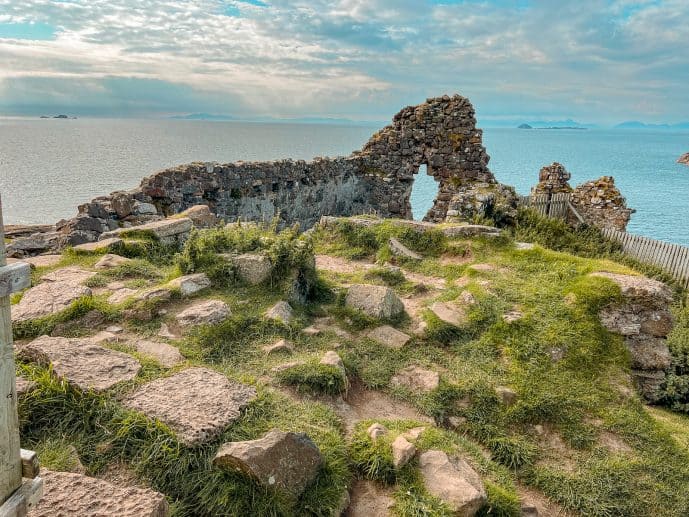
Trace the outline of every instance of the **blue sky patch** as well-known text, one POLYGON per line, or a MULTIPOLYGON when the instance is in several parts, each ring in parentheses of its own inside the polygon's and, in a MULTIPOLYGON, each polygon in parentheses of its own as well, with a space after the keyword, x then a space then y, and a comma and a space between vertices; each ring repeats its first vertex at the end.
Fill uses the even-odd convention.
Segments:
POLYGON ((0 38, 7 39, 43 40, 51 40, 55 39, 56 28, 48 24, 38 23, 30 23, 26 22, 16 23, 6 22, 0 24, 0 38))

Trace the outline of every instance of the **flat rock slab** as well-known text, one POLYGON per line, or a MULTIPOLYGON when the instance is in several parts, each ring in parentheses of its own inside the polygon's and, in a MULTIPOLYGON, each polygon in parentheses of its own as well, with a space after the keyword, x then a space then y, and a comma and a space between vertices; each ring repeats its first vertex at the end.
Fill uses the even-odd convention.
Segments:
POLYGON ((121 228, 101 234, 100 241, 112 238, 126 237, 128 232, 144 232, 149 233, 158 240, 165 242, 171 242, 182 239, 191 232, 193 225, 191 218, 171 218, 152 222, 128 228, 121 228))
POLYGON ((95 253, 109 250, 123 243, 123 240, 119 238, 109 238, 94 242, 86 243, 75 246, 74 245, 74 249, 78 251, 95 253))
POLYGON ((120 304, 124 302, 130 298, 135 296, 138 292, 137 290, 124 287, 115 291, 109 296, 107 300, 109 304, 116 305, 120 304))
POLYGON ((390 348, 397 349, 401 349, 411 338, 410 336, 388 325, 383 325, 372 330, 368 333, 368 337, 390 348))
POLYGON ((267 319, 271 319, 276 320, 286 325, 289 324, 293 317, 293 310, 291 306, 288 302, 284 301, 280 301, 266 311, 265 316, 267 319))
POLYGON ((244 472, 265 486, 272 486, 296 496, 300 495, 315 478, 323 462, 323 458, 318 448, 307 434, 289 432, 273 429, 260 439, 240 442, 231 442, 223 444, 213 460, 214 465, 244 472))
POLYGON ((204 368, 190 368, 169 377, 156 380, 142 387, 125 399, 124 405, 130 409, 138 411, 150 418, 158 419, 169 427, 183 444, 190 446, 201 444, 216 438, 227 427, 240 418, 241 412, 256 396, 256 390, 252 387, 231 381, 220 373, 204 368))
POLYGON ((432 313, 444 323, 455 326, 461 326, 467 323, 468 320, 466 312, 463 308, 452 302, 435 302, 429 307, 432 313))
POLYGON ((49 267, 57 265, 62 259, 62 255, 52 254, 47 255, 42 255, 20 259, 24 262, 29 263, 33 267, 49 267))
POLYGON ((41 475, 44 481, 44 493, 38 505, 28 512, 29 517, 168 517, 169 507, 164 495, 146 488, 117 486, 102 480, 80 474, 42 470, 41 475))
POLYGON ((411 260, 421 260, 424 258, 422 256, 408 248, 397 239, 393 237, 389 239, 389 246, 392 253, 397 256, 411 260))
POLYGON ((95 269, 102 270, 112 269, 123 265, 132 262, 131 259, 114 254, 106 254, 99 260, 94 264, 95 269))
POLYGON ((62 311, 68 308, 72 303, 80 298, 87 296, 91 296, 92 292, 88 287, 76 284, 65 282, 46 282, 38 285, 26 291, 18 304, 14 305, 11 309, 13 322, 19 322, 48 316, 62 311))
POLYGON ((190 327, 205 324, 214 325, 220 323, 230 316, 230 310, 227 304, 219 300, 209 300, 194 304, 183 311, 176 315, 176 319, 179 325, 183 327, 190 327))
POLYGON ((375 285, 360 284, 350 286, 344 303, 349 307, 359 310, 372 317, 381 319, 386 318, 391 318, 399 315, 404 312, 404 306, 402 302, 393 290, 388 287, 375 285))
POLYGON ((469 517, 474 516, 486 502, 486 493, 482 480, 469 464, 459 458, 452 462, 444 451, 432 450, 419 455, 419 467, 426 487, 429 493, 437 497, 448 505, 458 515, 469 517))
POLYGON ((165 368, 170 368, 184 361, 184 358, 176 347, 165 343, 146 340, 141 340, 136 342, 135 347, 137 351, 142 354, 153 358, 165 368))
POLYGON ((641 276, 628 275, 605 272, 595 272, 590 275, 606 278, 614 282, 619 286, 623 296, 631 301, 647 307, 664 307, 673 300, 672 290, 664 283, 641 276))
POLYGON ((237 256, 225 255, 234 265, 237 269, 237 276, 241 281, 250 285, 257 285, 267 281, 270 276, 273 267, 269 257, 259 254, 243 254, 237 256))
POLYGON ((132 380, 140 370, 141 366, 137 360, 128 354, 108 349, 94 344, 88 339, 74 339, 59 337, 42 336, 18 349, 18 356, 23 360, 36 363, 45 366, 51 366, 56 376, 67 381, 71 385, 85 391, 92 389, 97 392, 102 392, 121 382, 132 380))
POLYGON ((97 274, 93 271, 89 271, 76 267, 66 267, 51 272, 41 277, 41 283, 54 282, 77 284, 82 284, 97 274))
POLYGON ((429 392, 437 388, 439 384, 439 373, 435 371, 425 369, 418 366, 412 365, 401 370, 394 375, 391 380, 391 385, 405 387, 413 391, 429 392))

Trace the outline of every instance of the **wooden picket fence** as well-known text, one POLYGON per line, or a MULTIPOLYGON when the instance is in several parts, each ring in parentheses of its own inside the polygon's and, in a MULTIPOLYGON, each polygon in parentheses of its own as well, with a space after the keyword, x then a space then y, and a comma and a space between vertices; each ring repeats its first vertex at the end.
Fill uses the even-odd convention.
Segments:
MULTIPOLYGON (((606 238, 622 243, 622 249, 624 253, 646 264, 657 266, 673 276, 683 287, 689 288, 689 248, 679 245, 608 228, 602 231, 606 238)), ((543 216, 560 219, 568 219, 571 213, 583 224, 584 220, 571 203, 571 193, 559 193, 550 195, 520 196, 518 202, 520 206, 528 206, 543 216)))
POLYGON ((671 274, 684 288, 689 288, 689 248, 676 244, 656 240, 646 237, 624 232, 610 228, 605 228, 602 233, 608 238, 620 242, 624 253, 644 263, 656 266, 671 274))
POLYGON ((528 206, 540 214, 547 217, 559 219, 567 219, 569 214, 573 209, 571 205, 571 194, 567 193, 558 193, 550 195, 545 194, 534 196, 520 196, 519 203, 522 206, 528 206))

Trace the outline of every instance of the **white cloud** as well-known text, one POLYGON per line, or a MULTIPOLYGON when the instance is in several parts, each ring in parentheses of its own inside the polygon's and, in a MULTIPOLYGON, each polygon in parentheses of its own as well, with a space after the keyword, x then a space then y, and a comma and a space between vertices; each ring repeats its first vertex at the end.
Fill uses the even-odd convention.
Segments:
MULTIPOLYGON (((0 0, 0 13, 14 22, 38 21, 57 27, 55 41, 0 40, 0 92, 4 109, 11 109, 13 98, 20 99, 23 110, 31 100, 15 90, 22 80, 31 79, 33 85, 82 85, 105 106, 110 92, 104 84, 116 77, 171 84, 190 89, 195 93, 177 104, 172 96, 165 111, 187 110, 208 101, 210 109, 279 114, 348 114, 365 117, 386 117, 404 103, 417 102, 426 96, 456 90, 468 95, 485 115, 532 113, 572 115, 587 118, 669 117, 689 110, 689 100, 683 92, 689 73, 689 59, 685 51, 689 42, 689 4, 684 0, 639 0, 553 2, 532 0, 527 8, 499 7, 505 2, 465 2, 440 5, 429 0, 271 0, 266 8, 232 0, 93 0, 74 2, 0 0), (241 17, 223 15, 228 6, 241 12, 241 17)), ((140 103, 126 109, 142 109, 140 103)))

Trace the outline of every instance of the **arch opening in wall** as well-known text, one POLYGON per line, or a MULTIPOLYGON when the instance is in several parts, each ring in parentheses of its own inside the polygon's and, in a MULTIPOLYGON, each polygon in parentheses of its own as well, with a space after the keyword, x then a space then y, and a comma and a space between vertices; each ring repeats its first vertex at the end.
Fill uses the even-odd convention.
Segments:
POLYGON ((437 181, 429 172, 426 164, 422 164, 414 178, 410 198, 413 220, 422 220, 433 206, 438 190, 438 185, 437 181))

